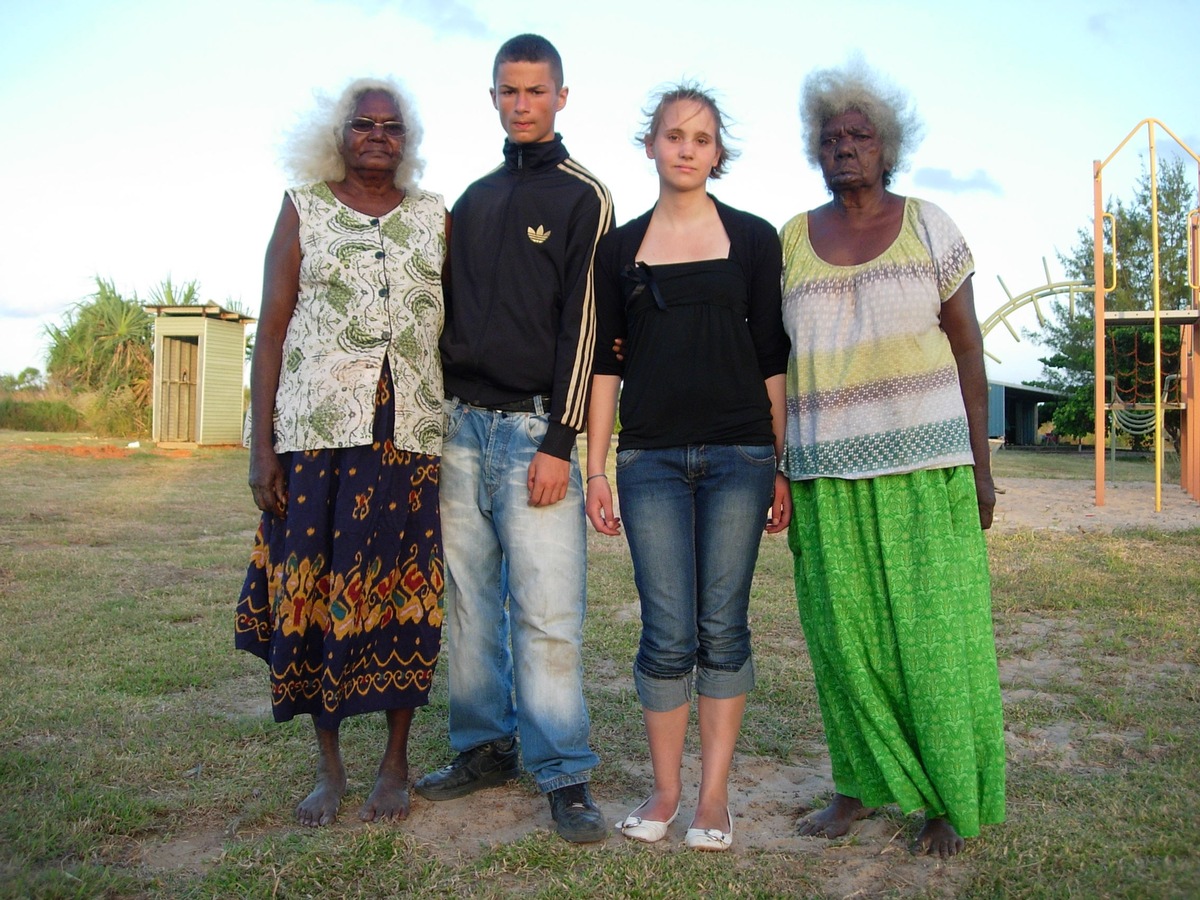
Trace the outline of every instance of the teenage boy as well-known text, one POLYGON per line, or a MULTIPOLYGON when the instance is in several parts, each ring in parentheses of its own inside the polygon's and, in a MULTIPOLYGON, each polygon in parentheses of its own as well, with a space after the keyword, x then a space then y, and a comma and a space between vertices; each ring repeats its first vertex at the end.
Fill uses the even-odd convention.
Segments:
POLYGON ((588 743, 589 719, 583 695, 581 642, 585 605, 586 558, 584 500, 575 439, 585 424, 596 326, 591 266, 596 244, 612 223, 612 202, 605 185, 570 157, 553 125, 567 98, 559 52, 542 36, 526 34, 507 40, 495 58, 491 96, 507 136, 502 166, 470 185, 453 207, 446 320, 441 343, 448 416, 439 487, 447 577, 445 634, 449 647, 450 744, 457 756, 449 765, 418 780, 414 790, 431 801, 455 798, 519 777, 518 753, 549 802, 558 833, 571 842, 601 841, 609 832, 588 788, 589 771, 599 762, 588 743))

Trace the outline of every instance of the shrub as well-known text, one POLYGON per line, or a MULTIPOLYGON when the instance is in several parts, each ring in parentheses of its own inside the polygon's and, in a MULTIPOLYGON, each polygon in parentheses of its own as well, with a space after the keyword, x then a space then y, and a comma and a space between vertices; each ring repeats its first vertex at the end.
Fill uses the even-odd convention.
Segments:
POLYGON ((136 387, 124 386, 112 390, 79 395, 85 411, 84 415, 89 429, 100 436, 131 438, 149 435, 151 410, 138 393, 136 387))
POLYGON ((83 430, 85 423, 81 413, 68 403, 60 400, 43 400, 21 401, 10 399, 0 399, 0 428, 25 431, 44 432, 69 432, 83 430))

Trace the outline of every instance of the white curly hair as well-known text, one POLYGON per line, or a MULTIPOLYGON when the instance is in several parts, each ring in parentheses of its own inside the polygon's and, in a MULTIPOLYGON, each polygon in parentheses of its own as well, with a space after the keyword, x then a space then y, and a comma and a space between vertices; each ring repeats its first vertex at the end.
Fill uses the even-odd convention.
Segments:
POLYGON ((859 58, 852 58, 845 66, 813 70, 805 79, 800 106, 800 115, 803 128, 806 157, 814 167, 820 168, 819 154, 821 130, 831 119, 854 109, 867 118, 874 128, 880 145, 885 187, 891 183, 893 173, 907 167, 909 157, 922 140, 923 125, 907 92, 893 85, 859 58))
POLYGON ((401 161, 395 173, 395 185, 406 191, 415 189, 425 166, 419 152, 423 132, 412 98, 400 83, 390 78, 359 78, 349 83, 337 98, 317 92, 314 107, 289 134, 283 146, 281 155, 284 168, 297 185, 321 181, 339 182, 345 178, 345 165, 342 153, 345 122, 351 117, 358 101, 365 94, 378 91, 387 94, 394 102, 406 127, 406 133, 401 161))

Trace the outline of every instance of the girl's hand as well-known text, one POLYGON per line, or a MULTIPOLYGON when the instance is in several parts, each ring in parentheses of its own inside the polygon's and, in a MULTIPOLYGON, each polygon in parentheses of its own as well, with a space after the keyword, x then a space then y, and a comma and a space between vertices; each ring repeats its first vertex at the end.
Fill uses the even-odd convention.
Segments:
POLYGON ((611 489, 606 476, 602 475, 588 477, 585 511, 595 531, 602 534, 613 536, 620 534, 620 518, 615 514, 611 489))
POLYGON ((786 530, 791 520, 793 510, 790 483, 786 476, 781 472, 775 472, 774 494, 772 506, 768 513, 765 530, 769 534, 775 534, 786 530))

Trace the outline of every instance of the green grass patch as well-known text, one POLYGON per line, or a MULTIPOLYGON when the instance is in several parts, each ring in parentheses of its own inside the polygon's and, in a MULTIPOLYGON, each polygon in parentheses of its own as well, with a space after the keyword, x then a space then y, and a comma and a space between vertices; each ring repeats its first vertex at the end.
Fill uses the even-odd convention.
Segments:
MULTIPOLYGON (((999 478, 1018 477, 1085 480, 1094 480, 1095 468, 1094 451, 1092 447, 1070 450, 1055 450, 1020 448, 1000 449, 991 456, 993 474, 999 478)), ((1151 482, 1155 480, 1153 454, 1120 453, 1115 462, 1107 455, 1105 478, 1106 482, 1151 482)), ((1169 482, 1179 481, 1180 469, 1179 456, 1172 450, 1164 450, 1163 479, 1169 482)))

